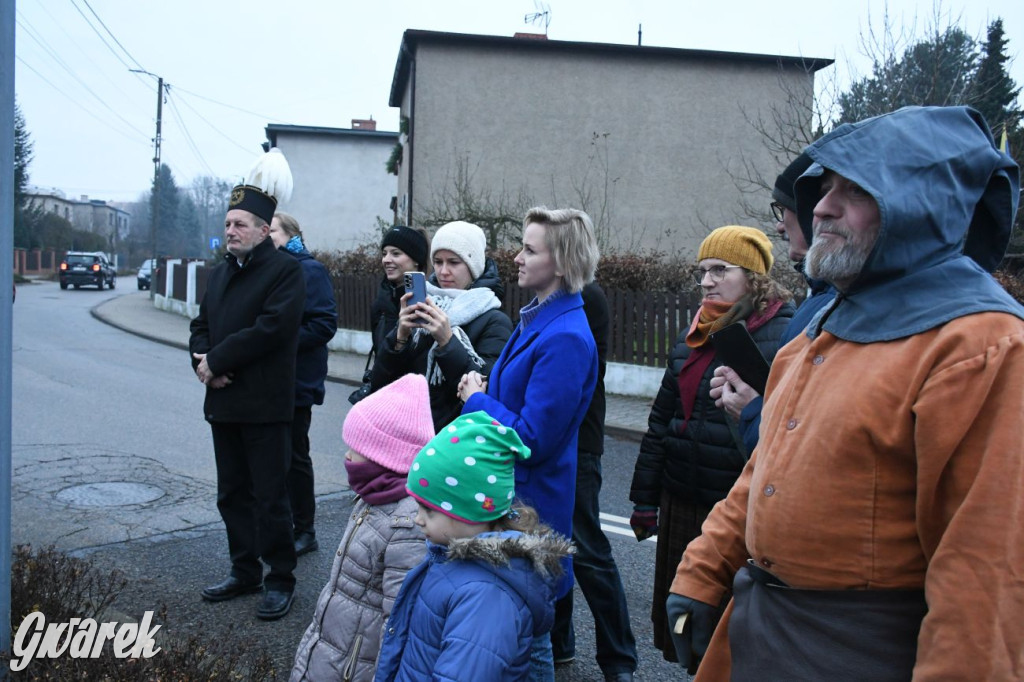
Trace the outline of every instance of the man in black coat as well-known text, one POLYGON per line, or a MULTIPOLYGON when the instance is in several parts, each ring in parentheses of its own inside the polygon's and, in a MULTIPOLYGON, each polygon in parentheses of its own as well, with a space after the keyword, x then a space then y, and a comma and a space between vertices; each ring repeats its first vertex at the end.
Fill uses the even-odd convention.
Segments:
POLYGON ((290 424, 293 417, 296 351, 306 289, 298 261, 277 249, 267 237, 277 200, 256 187, 245 185, 234 188, 226 217, 225 234, 227 252, 224 262, 211 271, 198 316, 191 323, 190 348, 195 375, 207 386, 204 413, 212 431, 218 478, 218 508, 226 526, 232 569, 226 580, 203 589, 203 599, 216 602, 265 589, 261 559, 269 566, 264 595, 256 616, 268 621, 285 616, 292 604, 295 580, 292 572, 296 564, 291 514, 286 481, 291 453, 290 424))

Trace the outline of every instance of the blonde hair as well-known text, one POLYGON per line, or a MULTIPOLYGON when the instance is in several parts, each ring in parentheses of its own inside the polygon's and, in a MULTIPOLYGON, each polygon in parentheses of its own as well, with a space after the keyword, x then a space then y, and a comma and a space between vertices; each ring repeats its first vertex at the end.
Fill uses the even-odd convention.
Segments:
POLYGON ((600 255, 591 218, 585 212, 575 209, 550 209, 542 206, 529 209, 523 222, 524 230, 531 222, 545 226, 545 242, 554 257, 556 269, 562 273, 562 280, 565 287, 570 293, 579 293, 587 283, 593 281, 600 255))
POLYGON ((289 238, 297 236, 305 242, 298 221, 293 216, 287 213, 278 211, 274 214, 274 218, 278 219, 282 229, 289 237, 289 238))
POLYGON ((748 285, 749 294, 755 311, 762 312, 774 301, 789 301, 792 297, 792 293, 765 274, 761 274, 750 270, 744 269, 748 285))

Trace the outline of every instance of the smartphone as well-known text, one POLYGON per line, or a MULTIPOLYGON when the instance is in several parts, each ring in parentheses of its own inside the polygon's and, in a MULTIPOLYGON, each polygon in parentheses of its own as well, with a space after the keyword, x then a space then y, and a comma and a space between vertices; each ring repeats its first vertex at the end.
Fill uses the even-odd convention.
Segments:
POLYGON ((416 271, 404 272, 404 281, 405 291, 413 293, 411 297, 405 305, 411 306, 420 303, 426 303, 426 282, 424 273, 416 271))

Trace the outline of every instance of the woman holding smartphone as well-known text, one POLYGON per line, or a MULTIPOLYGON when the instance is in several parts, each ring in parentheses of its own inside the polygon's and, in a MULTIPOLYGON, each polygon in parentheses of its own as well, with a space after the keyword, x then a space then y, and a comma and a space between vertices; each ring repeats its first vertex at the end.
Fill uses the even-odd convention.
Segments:
MULTIPOLYGON (((581 289, 593 279, 599 256, 591 219, 582 211, 571 209, 551 210, 541 207, 529 210, 524 220, 523 248, 516 258, 519 287, 532 290, 536 297, 520 311, 520 323, 488 376, 473 371, 463 378, 459 392, 465 403, 463 414, 483 410, 504 425, 513 428, 532 451, 530 458, 515 463, 516 497, 536 509, 542 521, 563 536, 571 538, 575 495, 578 431, 591 400, 597 382, 598 358, 594 339, 584 312, 581 289)), ((554 680, 554 672, 550 633, 534 639, 533 679, 554 680)), ((572 587, 571 559, 567 559, 554 599, 564 597, 572 587)))
POLYGON ((713 505, 726 496, 749 458, 735 424, 709 394, 713 371, 721 364, 709 335, 734 323, 744 324, 766 360, 773 361, 780 339, 795 311, 788 293, 767 276, 774 262, 771 241, 760 229, 727 225, 711 232, 700 245, 694 279, 704 298, 690 328, 679 336, 671 351, 666 372, 649 417, 649 428, 641 443, 630 492, 634 507, 630 522, 638 540, 657 535, 652 611, 655 644, 667 661, 677 661, 666 612, 666 599, 685 545, 700 534, 702 524, 713 505))
POLYGON ((428 381, 432 414, 436 431, 440 430, 461 413, 461 404, 457 391, 460 378, 469 371, 488 373, 511 334, 513 324, 501 308, 502 287, 496 264, 486 256, 486 237, 479 227, 470 223, 458 221, 441 226, 431 241, 430 257, 434 272, 425 286, 427 297, 425 302, 411 304, 412 292, 401 296, 397 326, 380 341, 371 377, 371 385, 374 390, 408 373, 424 374, 428 381))
POLYGON ((377 348, 386 335, 396 327, 401 306, 401 298, 405 293, 403 279, 405 273, 411 271, 426 272, 429 264, 428 256, 429 246, 427 235, 422 229, 396 225, 391 228, 384 234, 381 244, 381 262, 384 273, 376 299, 371 308, 371 330, 373 347, 377 348))

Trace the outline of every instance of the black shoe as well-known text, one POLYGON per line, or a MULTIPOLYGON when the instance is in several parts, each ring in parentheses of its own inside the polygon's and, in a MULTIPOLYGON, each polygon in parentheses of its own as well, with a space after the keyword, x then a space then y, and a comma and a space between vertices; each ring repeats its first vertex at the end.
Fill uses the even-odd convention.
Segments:
POLYGON ((202 598, 207 601, 216 602, 229 600, 242 595, 258 592, 263 589, 263 584, 261 580, 256 582, 249 582, 243 581, 232 575, 220 583, 204 588, 202 592, 202 598))
POLYGON ((571 664, 575 661, 575 657, 574 653, 569 653, 567 654, 554 655, 553 659, 555 666, 562 666, 571 664))
POLYGON ((319 545, 314 532, 308 531, 296 533, 294 545, 296 557, 318 550, 319 545))
POLYGON ((604 673, 605 682, 634 682, 634 672, 624 671, 622 672, 608 672, 604 673))
POLYGON ((263 600, 257 611, 257 617, 262 620, 276 620, 286 615, 290 610, 294 597, 294 591, 266 590, 263 600))

